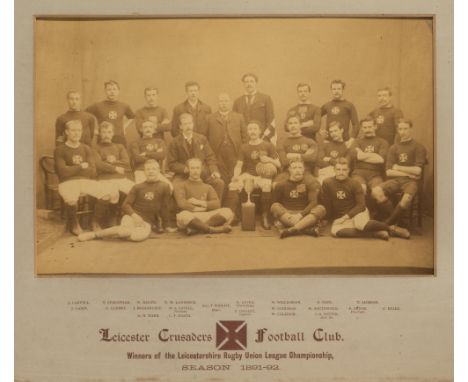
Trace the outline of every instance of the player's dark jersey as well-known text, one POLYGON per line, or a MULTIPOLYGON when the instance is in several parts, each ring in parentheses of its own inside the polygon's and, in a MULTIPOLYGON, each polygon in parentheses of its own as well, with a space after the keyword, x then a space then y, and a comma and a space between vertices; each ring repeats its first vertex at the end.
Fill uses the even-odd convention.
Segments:
POLYGON ((167 111, 163 108, 159 106, 149 107, 151 106, 145 106, 135 112, 135 124, 137 131, 142 136, 140 129, 144 121, 151 121, 157 124, 157 128, 152 137, 164 139, 164 132, 170 131, 171 127, 169 122, 162 124, 165 119, 169 119, 167 111))
POLYGON ((365 137, 360 139, 355 140, 350 150, 350 155, 353 161, 355 170, 358 169, 371 170, 381 172, 385 168, 383 163, 374 164, 376 163, 368 163, 364 161, 357 159, 357 154, 355 149, 359 148, 365 153, 376 153, 380 155, 385 162, 387 155, 389 146, 386 140, 382 138, 378 137, 371 137, 369 138, 365 137))
POLYGON ((314 179, 309 178, 298 181, 294 181, 289 179, 279 183, 274 187, 272 198, 273 203, 281 203, 287 210, 298 211, 304 216, 310 212, 310 210, 318 204, 318 198, 320 191, 320 185, 318 181, 314 179))
POLYGON ((318 159, 318 164, 320 168, 322 168, 335 165, 337 159, 341 157, 349 157, 349 150, 344 142, 339 142, 331 141, 325 143, 319 148, 318 159), (330 161, 325 161, 324 158, 330 158, 330 161))
POLYGON ((401 166, 418 166, 423 167, 426 161, 426 150, 423 145, 417 142, 413 139, 402 142, 398 142, 391 146, 388 152, 386 166, 387 169, 391 169, 395 163, 401 166))
POLYGON ((239 154, 239 160, 243 162, 243 172, 246 172, 252 175, 257 176, 256 167, 260 161, 260 157, 265 155, 271 158, 275 159, 279 158, 276 150, 272 143, 265 141, 263 141, 256 145, 253 145, 249 143, 242 145, 239 154))
POLYGON ((56 147, 54 154, 56 171, 58 175, 60 182, 76 179, 87 179, 95 178, 96 174, 96 169, 94 156, 90 147, 81 143, 76 149, 65 144, 56 147), (81 163, 88 163, 88 167, 84 170, 81 166, 81 163))
POLYGON ((321 109, 322 111, 322 116, 326 114, 326 124, 327 132, 331 122, 336 121, 340 122, 341 126, 344 130, 344 134, 343 137, 346 142, 350 137, 349 130, 350 122, 353 128, 352 130, 351 137, 355 137, 357 135, 359 123, 358 118, 357 112, 355 106, 350 102, 346 100, 331 100, 323 105, 321 109))
MULTIPOLYGON (((297 115, 300 119, 301 123, 312 121, 314 122, 313 126, 305 127, 300 128, 303 136, 316 140, 316 133, 319 131, 321 122, 321 108, 312 104, 298 104, 288 110, 288 116, 297 115)), ((287 127, 285 124, 285 129, 287 127)))
POLYGON ((125 144, 124 131, 124 116, 132 120, 135 116, 129 105, 128 104, 118 101, 105 100, 89 106, 86 111, 94 115, 96 118, 99 124, 104 121, 111 122, 114 126, 114 137, 113 141, 116 143, 121 143, 125 144))
MULTIPOLYGON (((128 215, 135 213, 142 217, 144 220, 152 225, 156 225, 156 216, 159 210, 161 214, 167 214, 168 209, 167 208, 171 194, 170 186, 166 183, 161 181, 148 181, 133 186, 126 198, 122 206, 123 212, 128 215)), ((166 221, 167 216, 162 216, 163 222, 166 221)))
POLYGON ((283 167, 287 167, 289 163, 287 156, 288 153, 300 154, 305 166, 308 171, 312 171, 316 162, 318 153, 318 147, 316 143, 313 139, 302 136, 297 137, 286 137, 283 141, 279 146, 278 152, 280 159, 281 163, 283 167))
POLYGON ((56 138, 56 144, 63 144, 66 140, 65 131, 66 123, 72 120, 80 120, 82 124, 82 134, 80 142, 90 146, 94 136, 95 128, 95 120, 93 115, 87 112, 83 111, 74 111, 70 110, 65 113, 59 116, 56 120, 55 126, 56 138))
POLYGON ((403 114, 401 110, 392 106, 390 107, 380 107, 373 110, 369 114, 375 121, 377 126, 376 135, 386 140, 391 146, 395 141, 395 137, 397 130, 397 123, 398 119, 403 118, 403 114))
POLYGON ((116 167, 123 167, 126 173, 130 171, 130 163, 128 154, 124 146, 120 144, 100 142, 94 148, 96 156, 96 165, 98 178, 99 180, 110 179, 116 179, 125 178, 126 174, 121 174, 117 172, 116 167))
POLYGON ((349 177, 342 181, 338 180, 334 177, 331 177, 324 180, 322 186, 322 200, 331 218, 334 219, 347 215, 353 217, 357 214, 365 210, 365 199, 363 190, 359 182, 349 177))
POLYGON ((178 207, 183 210, 193 211, 194 205, 189 202, 190 197, 207 202, 207 211, 220 208, 220 201, 213 187, 201 181, 202 180, 196 181, 188 179, 183 182, 177 184, 174 191, 174 196, 178 207))
POLYGON ((159 164, 161 168, 163 161, 166 157, 167 151, 166 143, 161 139, 157 138, 141 138, 131 144, 130 151, 135 171, 136 170, 143 170, 145 161, 148 159, 155 159, 159 164))

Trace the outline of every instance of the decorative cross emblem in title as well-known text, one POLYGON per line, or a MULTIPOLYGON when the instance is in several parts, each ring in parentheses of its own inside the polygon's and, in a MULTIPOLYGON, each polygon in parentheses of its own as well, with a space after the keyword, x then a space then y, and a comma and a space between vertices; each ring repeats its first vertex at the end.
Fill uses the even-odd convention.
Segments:
POLYGON ((245 350, 247 347, 247 323, 244 321, 218 321, 216 324, 216 346, 218 350, 245 350))

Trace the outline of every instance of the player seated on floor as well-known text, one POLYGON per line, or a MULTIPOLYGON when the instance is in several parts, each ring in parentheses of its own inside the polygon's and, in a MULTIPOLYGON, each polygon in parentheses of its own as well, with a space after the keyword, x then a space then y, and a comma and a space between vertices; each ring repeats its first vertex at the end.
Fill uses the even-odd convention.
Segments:
POLYGON ((66 142, 62 145, 56 147, 54 154, 56 171, 59 179, 58 192, 64 201, 68 220, 68 226, 72 234, 79 235, 82 231, 77 215, 77 204, 81 195, 89 195, 96 198, 94 210, 94 221, 100 222, 105 216, 108 208, 110 196, 107 188, 102 186, 96 179, 96 171, 95 158, 91 148, 84 144, 80 143, 82 131, 82 123, 78 120, 71 120, 66 123, 65 130, 66 142))
POLYGON ((227 233, 231 231, 230 223, 233 218, 233 212, 228 208, 221 208, 221 204, 215 189, 210 185, 203 182, 201 178, 202 168, 202 161, 198 158, 192 158, 187 161, 188 175, 188 179, 176 184, 174 192, 175 199, 178 207, 181 211, 176 215, 177 226, 189 235, 197 233, 227 233))
POLYGON ((345 158, 338 158, 335 165, 335 177, 326 178, 322 185, 322 200, 329 216, 333 221, 331 229, 332 236, 341 238, 362 237, 375 237, 385 240, 389 240, 389 235, 409 238, 409 231, 395 226, 390 226, 383 222, 370 219, 369 211, 366 207, 364 193, 362 188, 359 182, 349 177, 349 161, 345 158))
POLYGON ((140 129, 141 138, 131 143, 130 148, 130 153, 133 164, 134 170, 135 183, 143 183, 146 179, 144 169, 144 163, 149 159, 153 159, 157 161, 161 170, 160 175, 160 180, 164 181, 172 187, 172 183, 163 175, 165 173, 166 163, 167 148, 164 140, 154 136, 158 122, 148 121, 141 122, 140 129))
POLYGON ((318 156, 318 165, 319 169, 318 174, 318 180, 321 185, 325 179, 336 175, 334 169, 337 159, 343 157, 347 158, 349 154, 349 150, 343 139, 344 130, 338 121, 331 122, 328 130, 329 132, 329 140, 320 146, 318 156))
POLYGON ((301 120, 299 115, 288 115, 286 122, 286 128, 289 134, 290 135, 279 144, 278 152, 281 164, 285 170, 274 178, 274 184, 281 182, 290 178, 290 174, 288 170, 289 163, 294 160, 299 160, 303 162, 305 171, 304 176, 314 178, 311 174, 313 173, 318 152, 318 148, 316 142, 312 139, 302 135, 301 124, 301 120))
MULTIPOLYGON (((110 122, 104 121, 99 126, 99 141, 94 147, 95 156, 96 160, 97 178, 100 184, 110 192, 110 205, 107 213, 108 223, 111 226, 116 225, 116 221, 118 209, 118 204, 121 192, 127 195, 135 183, 127 177, 130 172, 130 163, 127 151, 123 145, 118 143, 113 143, 114 127, 110 122)), ((96 222, 101 226, 103 222, 96 222)))
POLYGON ((168 220, 168 212, 167 205, 171 195, 171 191, 168 184, 159 180, 160 168, 158 162, 153 159, 149 159, 144 163, 144 168, 146 179, 143 183, 137 184, 131 189, 122 206, 123 216, 120 225, 115 226, 93 232, 89 232, 81 233, 78 237, 79 241, 84 241, 109 237, 116 237, 133 241, 142 241, 146 239, 150 236, 152 230, 157 230, 157 225, 158 217, 161 217, 164 225, 168 220))
POLYGON ((280 229, 280 238, 284 238, 290 236, 304 234, 315 236, 319 235, 317 224, 326 215, 326 211, 324 207, 318 203, 318 199, 320 192, 320 183, 311 175, 305 178, 305 166, 301 159, 297 159, 290 162, 288 170, 290 175, 288 179, 277 184, 273 190, 271 212, 274 219, 279 223, 280 229))
POLYGON ((412 138, 412 121, 408 119, 398 119, 397 131, 400 137, 400 141, 391 146, 388 152, 386 166, 386 173, 388 180, 372 189, 372 196, 376 201, 382 217, 387 224, 393 224, 397 222, 402 213, 410 208, 412 200, 418 191, 418 182, 421 176, 423 167, 426 162, 426 148, 412 138), (404 193, 395 208, 388 197, 396 193, 404 193))
POLYGON ((351 178, 357 180, 361 185, 365 193, 383 182, 383 175, 384 165, 388 150, 388 142, 382 138, 376 136, 376 132, 377 126, 372 117, 367 117, 360 121, 360 133, 364 136, 355 140, 350 150, 350 157, 354 164, 351 178))
POLYGON ((244 187, 244 182, 248 180, 253 182, 253 187, 261 190, 260 200, 262 211, 262 225, 264 229, 271 229, 270 217, 271 201, 272 180, 276 175, 278 170, 281 166, 275 147, 272 143, 264 140, 261 136, 261 130, 260 123, 256 121, 250 121, 247 126, 247 132, 249 139, 248 143, 241 146, 238 161, 234 169, 234 173, 232 181, 229 186, 229 190, 236 190, 240 192, 244 187))

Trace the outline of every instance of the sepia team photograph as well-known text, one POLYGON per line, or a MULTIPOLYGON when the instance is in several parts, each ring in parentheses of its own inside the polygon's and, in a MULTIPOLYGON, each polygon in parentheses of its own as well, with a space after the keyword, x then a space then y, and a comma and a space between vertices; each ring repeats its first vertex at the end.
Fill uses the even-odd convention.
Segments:
POLYGON ((37 275, 379 275, 435 275, 434 226, 434 180, 435 176, 433 27, 431 18, 310 18, 78 18, 38 17, 35 21, 35 107, 34 146, 36 233, 35 269, 37 275))

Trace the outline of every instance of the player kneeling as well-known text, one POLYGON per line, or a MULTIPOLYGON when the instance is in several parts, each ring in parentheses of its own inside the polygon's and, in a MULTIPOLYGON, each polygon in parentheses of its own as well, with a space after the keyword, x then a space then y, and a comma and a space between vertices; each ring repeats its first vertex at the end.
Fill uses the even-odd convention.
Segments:
POLYGON ((271 211, 272 215, 282 226, 289 227, 284 229, 280 229, 280 238, 283 238, 295 235, 304 234, 315 236, 319 235, 317 224, 326 214, 325 207, 318 204, 318 198, 320 191, 320 183, 311 175, 304 177, 305 168, 302 160, 293 160, 289 165, 289 179, 283 181, 277 184, 273 191, 271 211))
POLYGON ((323 190, 322 199, 328 213, 334 220, 332 224, 331 231, 332 236, 337 237, 375 237, 385 240, 389 240, 389 233, 396 236, 404 236, 407 231, 395 226, 390 226, 385 223, 370 219, 369 212, 365 204, 365 198, 363 189, 358 181, 349 177, 349 164, 347 158, 340 158, 336 161, 335 168, 335 177, 328 178, 323 181, 322 188, 323 190))
POLYGON ((196 233, 227 233, 231 231, 230 224, 233 218, 233 212, 228 208, 220 208, 221 204, 215 189, 210 185, 203 182, 201 178, 202 168, 202 161, 197 158, 192 158, 187 161, 187 166, 189 174, 188 179, 176 184, 174 192, 177 205, 181 211, 176 215, 177 226, 189 235, 196 233))
POLYGON ((171 196, 171 190, 168 184, 160 180, 160 168, 158 163, 155 159, 150 159, 145 162, 144 167, 146 181, 136 185, 131 189, 122 206, 124 214, 120 225, 107 228, 99 231, 82 233, 77 237, 81 241, 85 241, 99 238, 112 237, 116 237, 133 241, 142 241, 146 239, 150 236, 152 229, 156 226, 158 218, 161 217, 164 225, 168 220, 168 211, 167 207, 171 196))
POLYGON ((263 228, 269 230, 271 226, 269 217, 271 205, 271 200, 272 180, 277 174, 278 170, 281 166, 279 158, 275 148, 272 143, 268 142, 261 138, 261 130, 259 122, 251 121, 247 127, 247 131, 249 138, 249 143, 241 145, 238 161, 234 169, 234 173, 231 184, 229 186, 230 191, 241 191, 247 183, 253 184, 253 188, 261 189, 260 201, 262 209, 262 224, 263 228))

